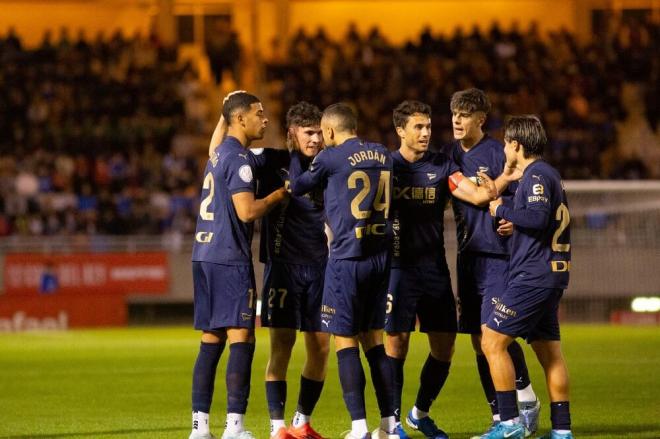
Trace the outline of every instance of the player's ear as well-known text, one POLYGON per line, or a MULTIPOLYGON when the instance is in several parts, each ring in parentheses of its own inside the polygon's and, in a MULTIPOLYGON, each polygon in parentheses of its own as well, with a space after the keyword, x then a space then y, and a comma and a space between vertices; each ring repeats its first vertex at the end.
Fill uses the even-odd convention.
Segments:
POLYGON ((397 126, 396 128, 396 132, 399 137, 403 139, 404 137, 405 139, 405 129, 397 126))

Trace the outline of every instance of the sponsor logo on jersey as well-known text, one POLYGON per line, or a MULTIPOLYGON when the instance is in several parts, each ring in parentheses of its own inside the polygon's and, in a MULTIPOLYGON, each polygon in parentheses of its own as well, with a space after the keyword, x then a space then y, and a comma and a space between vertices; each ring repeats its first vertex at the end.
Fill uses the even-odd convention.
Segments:
POLYGON ((430 181, 431 180, 432 180, 436 178, 437 176, 437 174, 435 173, 427 173, 427 175, 430 181))
POLYGON ((544 188, 542 184, 534 184, 532 188, 533 194, 536 195, 543 195, 544 193, 544 188))

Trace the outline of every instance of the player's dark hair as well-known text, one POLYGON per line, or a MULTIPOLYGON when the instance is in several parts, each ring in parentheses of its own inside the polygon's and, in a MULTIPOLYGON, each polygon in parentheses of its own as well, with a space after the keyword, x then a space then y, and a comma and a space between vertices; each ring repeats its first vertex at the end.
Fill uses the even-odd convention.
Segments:
POLYGON ((504 126, 504 139, 509 142, 516 141, 522 146, 524 158, 535 157, 542 157, 544 152, 544 148, 547 141, 546 133, 539 118, 535 115, 517 115, 513 116, 509 116, 505 119, 504 126))
POLYGON ((323 111, 323 118, 332 118, 336 120, 336 129, 341 132, 357 132, 357 116, 351 107, 344 103, 337 103, 329 106, 323 111))
POLYGON ((302 127, 319 126, 322 114, 318 107, 305 101, 302 101, 289 108, 289 109, 286 115, 286 124, 287 128, 294 126, 302 127))
POLYGON ((225 102, 222 109, 222 114, 228 125, 232 124, 231 118, 236 112, 240 111, 244 112, 249 111, 252 104, 262 102, 255 96, 245 92, 240 92, 232 95, 225 102))
POLYGON ((482 90, 475 88, 468 89, 456 92, 452 95, 450 103, 450 109, 452 112, 457 111, 461 111, 469 113, 480 112, 487 114, 490 112, 491 104, 487 96, 482 90))
POLYGON ((405 128, 409 118, 415 114, 422 114, 431 118, 431 107, 427 104, 413 100, 405 100, 398 105, 393 111, 393 122, 395 127, 405 128))

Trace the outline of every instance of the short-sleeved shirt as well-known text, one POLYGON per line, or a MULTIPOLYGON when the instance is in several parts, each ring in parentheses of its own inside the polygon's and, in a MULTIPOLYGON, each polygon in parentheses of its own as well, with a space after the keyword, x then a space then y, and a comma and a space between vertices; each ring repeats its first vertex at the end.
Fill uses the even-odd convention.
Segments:
POLYGON ((340 259, 360 258, 388 251, 390 232, 388 219, 391 199, 392 171, 392 159, 388 150, 381 144, 365 142, 357 138, 351 138, 339 146, 326 148, 316 156, 309 168, 297 178, 292 179, 291 187, 294 195, 304 194, 316 187, 324 188, 324 204, 326 217, 333 235, 329 258, 340 259))
POLYGON ((414 162, 408 161, 397 151, 392 154, 394 175, 393 180, 392 221, 393 236, 392 247, 392 267, 409 267, 423 265, 441 265, 446 267, 444 240, 444 210, 449 198, 448 178, 460 169, 443 153, 427 152, 422 158, 414 162))
MULTIPOLYGON (((455 197, 451 200, 456 222, 458 248, 459 252, 469 251, 504 255, 510 253, 509 237, 505 237, 497 234, 496 230, 498 226, 496 220, 489 214, 488 206, 476 206, 455 197)), ((502 173, 506 160, 501 142, 485 134, 481 141, 467 151, 463 149, 458 141, 450 144, 446 149, 453 162, 459 167, 464 176, 469 178, 476 183, 480 183, 476 172, 483 172, 493 179, 497 177, 502 173)), ((505 204, 510 200, 515 190, 515 184, 511 184, 503 194, 505 204)))
MULTIPOLYGON (((544 161, 538 159, 526 168, 514 198, 514 213, 519 214, 533 210, 545 212, 549 217, 547 226, 541 229, 526 228, 516 224, 512 238, 512 250, 510 262, 509 285, 522 285, 546 288, 565 289, 568 285, 571 255, 570 246, 570 219, 567 200, 559 172, 544 161)), ((510 208, 502 206, 497 209, 503 218, 508 219, 510 208)))
POLYGON ((252 265, 251 248, 252 224, 242 222, 238 217, 232 199, 232 195, 243 192, 255 192, 255 184, 253 163, 248 150, 234 137, 228 135, 209 160, 205 169, 192 256, 192 261, 209 262, 228 265, 252 265))

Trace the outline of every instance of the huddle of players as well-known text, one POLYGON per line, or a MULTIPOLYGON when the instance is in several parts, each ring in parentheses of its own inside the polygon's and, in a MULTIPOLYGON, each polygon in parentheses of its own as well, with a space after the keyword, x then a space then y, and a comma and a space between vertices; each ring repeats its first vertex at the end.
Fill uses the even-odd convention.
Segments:
POLYGON ((310 425, 310 418, 321 393, 326 372, 330 333, 334 336, 342 393, 353 424, 345 438, 408 438, 399 420, 404 368, 410 334, 418 318, 431 350, 422 369, 416 402, 405 418, 407 425, 434 439, 448 438, 427 414, 448 376, 457 331, 471 333, 482 385, 493 414, 492 426, 480 438, 524 438, 537 430, 540 405, 532 389, 522 350, 515 337, 525 337, 532 345, 546 373, 551 401, 552 430, 547 438, 571 438, 567 374, 560 348, 556 306, 567 283, 570 257, 568 209, 559 174, 542 160, 545 132, 535 116, 509 117, 505 127, 505 146, 481 131, 491 105, 483 91, 471 89, 455 93, 450 103, 455 141, 445 153, 430 153, 431 107, 416 101, 404 101, 394 111, 394 123, 401 147, 392 154, 382 145, 358 139, 356 114, 345 104, 333 104, 322 112, 304 101, 291 107, 287 115, 288 151, 268 149, 248 151, 251 141, 262 137, 267 122, 259 99, 241 90, 225 98, 222 117, 213 136, 205 174, 193 254, 195 293, 195 328, 202 330, 202 341, 193 374, 193 428, 190 439, 211 438, 208 422, 217 363, 228 340, 231 349, 227 367, 227 417, 223 439, 254 437, 243 426, 250 384, 256 298, 250 251, 251 222, 262 217, 261 259, 265 266, 261 321, 270 328, 271 350, 266 372, 266 389, 273 439, 322 438, 310 425), (297 409, 290 427, 285 426, 286 374, 297 329, 303 330, 307 356, 302 375, 297 409), (443 243, 443 215, 450 197, 456 218, 459 249, 457 261, 460 314, 458 325, 443 243), (380 426, 370 434, 367 427, 364 394, 366 381, 359 354, 360 343, 366 355, 381 414, 380 426), (324 230, 325 222, 333 234, 329 255, 324 230))

